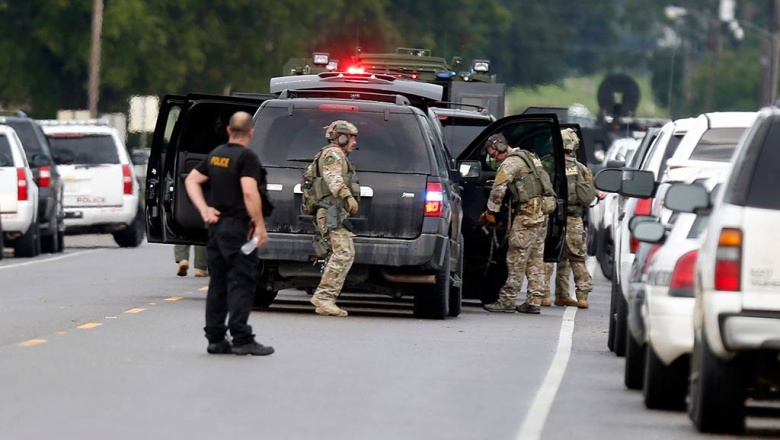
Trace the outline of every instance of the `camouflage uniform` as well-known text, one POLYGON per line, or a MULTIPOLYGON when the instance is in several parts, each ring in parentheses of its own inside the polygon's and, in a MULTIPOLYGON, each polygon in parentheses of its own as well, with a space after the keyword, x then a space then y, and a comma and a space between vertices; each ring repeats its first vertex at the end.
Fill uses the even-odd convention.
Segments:
MULTIPOLYGON (((327 221, 327 209, 319 208, 315 218, 317 229, 327 242, 330 252, 325 260, 325 265, 320 282, 310 302, 317 307, 316 312, 322 315, 347 316, 347 312, 336 306, 336 302, 355 258, 355 247, 352 241, 353 234, 341 224, 337 228, 328 230, 327 221)), ((333 144, 323 148, 318 165, 323 179, 330 190, 331 195, 322 200, 326 203, 337 203, 343 211, 347 205, 346 200, 353 197, 353 192, 350 188, 349 172, 354 172, 354 168, 343 149, 333 144)))
MULTIPOLYGON (((545 271, 543 261, 547 222, 547 215, 542 212, 543 198, 541 194, 516 207, 509 234, 509 246, 507 254, 508 278, 499 293, 499 300, 483 307, 489 311, 514 312, 518 293, 522 285, 524 276, 528 276, 528 285, 526 302, 517 307, 517 311, 526 312, 529 305, 536 310, 529 313, 538 313, 538 306, 543 294, 545 271)), ((498 212, 510 184, 518 178, 523 180, 538 179, 538 187, 542 187, 541 180, 536 177, 525 160, 513 152, 506 157, 498 169, 487 206, 489 211, 498 212)), ((519 154, 524 154, 536 165, 539 172, 544 173, 541 162, 533 153, 524 150, 519 154)))
MULTIPOLYGON (((583 223, 583 215, 589 205, 577 200, 575 195, 570 194, 567 215, 567 227, 563 255, 557 266, 555 284, 555 305, 562 306, 577 306, 583 308, 588 308, 588 296, 592 289, 592 278, 586 267, 586 235, 583 223), (570 270, 574 274, 576 302, 569 295, 569 286, 570 270)), ((566 170, 569 192, 574 192, 574 182, 581 181, 588 184, 591 192, 595 194, 595 188, 593 184, 593 175, 587 167, 579 162, 573 157, 566 156, 566 170)), ((552 274, 552 263, 546 263, 546 276, 548 280, 552 274)), ((565 141, 568 136, 577 136, 572 132, 570 133, 562 133, 565 141)), ((549 283, 545 295, 545 299, 550 298, 549 283)), ((567 153, 572 154, 574 149, 567 149, 567 153)), ((573 145, 575 149, 579 142, 575 140, 573 145)))

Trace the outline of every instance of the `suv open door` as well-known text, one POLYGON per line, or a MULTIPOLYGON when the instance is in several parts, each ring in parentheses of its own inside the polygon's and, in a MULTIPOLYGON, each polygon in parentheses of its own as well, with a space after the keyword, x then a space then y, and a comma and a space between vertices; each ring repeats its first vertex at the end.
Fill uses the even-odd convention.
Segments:
POLYGON ((148 241, 155 243, 186 244, 207 244, 207 230, 198 211, 190 201, 183 183, 188 173, 204 159, 213 148, 226 142, 228 138, 226 129, 230 118, 236 111, 246 111, 252 115, 267 98, 259 96, 234 97, 230 96, 190 94, 186 96, 166 95, 162 102, 153 137, 146 178, 146 220, 148 241))
POLYGON ((538 155, 545 165, 558 198, 556 211, 549 215, 544 260, 548 262, 557 262, 561 257, 566 228, 567 186, 565 172, 565 161, 559 123, 555 114, 533 114, 529 115, 513 115, 495 121, 478 135, 458 158, 458 162, 468 161, 474 164, 479 163, 479 176, 464 178, 462 182, 463 216, 462 230, 465 244, 464 266, 468 272, 464 276, 464 296, 480 299, 484 302, 494 302, 507 277, 506 254, 506 230, 508 207, 504 206, 499 214, 495 232, 489 232, 479 224, 479 216, 484 212, 499 164, 487 155, 484 146, 488 137, 496 133, 502 133, 513 148, 527 149, 538 155))

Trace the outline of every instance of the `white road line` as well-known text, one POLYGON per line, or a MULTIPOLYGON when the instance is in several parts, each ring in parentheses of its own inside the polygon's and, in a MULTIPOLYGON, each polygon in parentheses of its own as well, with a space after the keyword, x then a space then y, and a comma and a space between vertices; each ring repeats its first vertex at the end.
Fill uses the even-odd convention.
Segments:
POLYGON ((105 249, 91 249, 93 250, 88 250, 60 256, 56 257, 37 260, 21 263, 13 264, 6 266, 0 266, 0 270, 7 269, 16 268, 36 264, 51 262, 60 260, 76 256, 94 252, 102 251, 105 249))
POLYGON ((530 410, 526 416, 516 440, 535 440, 540 439, 547 418, 564 375, 570 357, 575 317, 578 308, 569 306, 565 310, 562 321, 557 349, 549 370, 532 403, 530 410))

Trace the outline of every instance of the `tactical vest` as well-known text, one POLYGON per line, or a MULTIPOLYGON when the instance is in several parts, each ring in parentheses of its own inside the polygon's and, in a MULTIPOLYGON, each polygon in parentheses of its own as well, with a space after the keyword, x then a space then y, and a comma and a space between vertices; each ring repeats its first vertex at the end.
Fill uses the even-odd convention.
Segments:
POLYGON ((510 183, 515 190, 511 191, 512 197, 512 203, 516 205, 525 203, 534 198, 538 197, 555 195, 549 176, 544 168, 541 160, 530 152, 518 148, 511 151, 508 156, 514 156, 520 158, 531 172, 531 175, 524 177, 518 176, 510 183))
MULTIPOLYGON (((322 177, 320 159, 325 149, 332 146, 328 145, 320 150, 315 156, 304 172, 301 185, 302 189, 302 204, 301 209, 304 214, 315 214, 321 202, 330 204, 338 202, 338 198, 333 195, 324 178, 322 177)), ((360 193, 359 184, 356 178, 356 171, 352 162, 347 159, 345 154, 344 162, 342 164, 342 179, 356 200, 360 200, 360 193)))
POLYGON ((588 185, 582 170, 582 165, 577 162, 575 158, 571 157, 567 157, 565 161, 566 168, 565 168, 567 180, 568 200, 567 214, 570 216, 582 217, 585 209, 591 203, 593 196, 587 203, 584 199, 589 196, 583 194, 583 185, 588 185))

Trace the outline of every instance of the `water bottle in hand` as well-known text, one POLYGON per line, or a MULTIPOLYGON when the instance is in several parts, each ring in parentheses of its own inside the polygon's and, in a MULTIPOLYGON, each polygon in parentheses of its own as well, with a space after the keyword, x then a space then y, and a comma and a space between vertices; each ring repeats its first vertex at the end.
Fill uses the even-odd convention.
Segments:
POLYGON ((254 251, 258 242, 258 238, 259 237, 255 236, 250 240, 245 243, 245 244, 241 246, 241 251, 246 255, 248 255, 254 251))

